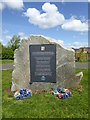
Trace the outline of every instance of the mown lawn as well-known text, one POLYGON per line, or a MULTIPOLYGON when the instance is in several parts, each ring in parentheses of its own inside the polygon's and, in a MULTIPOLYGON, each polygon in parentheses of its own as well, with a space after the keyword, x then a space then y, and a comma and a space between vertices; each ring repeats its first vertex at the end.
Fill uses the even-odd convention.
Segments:
POLYGON ((73 96, 67 99, 61 100, 60 100, 56 97, 51 94, 51 92, 52 91, 39 94, 33 94, 31 98, 30 96, 28 99, 21 100, 19 101, 13 98, 13 94, 11 94, 10 90, 11 84, 12 70, 4 71, 2 73, 2 114, 3 118, 88 118, 88 70, 86 69, 78 69, 77 68, 76 73, 83 70, 84 76, 81 82, 82 88, 80 89, 71 89, 72 95, 73 96))
POLYGON ((0 60, 0 64, 7 64, 15 62, 13 61, 15 60, 11 60, 5 59, 7 60, 0 60))
POLYGON ((75 60, 76 63, 90 63, 90 60, 85 60, 79 61, 75 60))
MULTIPOLYGON (((7 64, 14 63, 14 60, 10 60, 6 59, 7 60, 0 60, 0 64, 7 64)), ((76 60, 75 62, 78 63, 76 62, 81 63, 90 63, 90 61, 85 60, 79 61, 76 60)))

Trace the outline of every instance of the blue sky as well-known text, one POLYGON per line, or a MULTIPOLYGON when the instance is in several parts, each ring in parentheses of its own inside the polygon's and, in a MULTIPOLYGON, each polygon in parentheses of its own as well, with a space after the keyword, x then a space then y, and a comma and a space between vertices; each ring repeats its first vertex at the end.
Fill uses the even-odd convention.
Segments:
POLYGON ((10 4, 4 4, 2 10, 2 38, 0 38, 2 42, 3 45, 7 45, 8 41, 11 39, 14 34, 16 35, 20 35, 21 37, 22 38, 27 37, 31 34, 39 34, 53 38, 59 41, 63 46, 70 47, 78 48, 83 46, 87 46, 88 44, 88 32, 87 28, 88 12, 88 3, 82 2, 62 2, 64 3, 58 2, 49 2, 51 3, 39 2, 35 3, 31 2, 27 2, 21 3, 21 1, 19 5, 14 3, 10 4))

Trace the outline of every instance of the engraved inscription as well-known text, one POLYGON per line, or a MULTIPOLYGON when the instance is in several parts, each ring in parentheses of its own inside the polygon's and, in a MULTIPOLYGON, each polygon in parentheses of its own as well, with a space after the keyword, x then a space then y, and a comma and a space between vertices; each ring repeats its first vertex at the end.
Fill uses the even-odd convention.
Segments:
POLYGON ((56 72, 56 63, 55 63, 56 62, 56 51, 55 51, 55 47, 56 47, 55 45, 48 45, 46 44, 44 45, 44 47, 42 47, 42 45, 32 45, 30 49, 30 68, 32 69, 30 71, 31 71, 31 77, 32 79, 31 80, 32 80, 32 83, 33 81, 40 81, 41 80, 41 81, 46 81, 49 82, 51 78, 51 82, 56 80, 52 80, 57 78, 55 78, 56 77, 56 73, 55 72, 56 72), (40 47, 44 48, 43 50, 42 49, 40 49, 40 47), (51 49, 51 47, 54 47, 51 49), (55 77, 52 76, 55 75, 55 77), (52 78, 53 77, 53 79, 52 78), (34 48, 35 48, 35 49, 34 48), (54 48, 54 49, 53 48, 54 48))

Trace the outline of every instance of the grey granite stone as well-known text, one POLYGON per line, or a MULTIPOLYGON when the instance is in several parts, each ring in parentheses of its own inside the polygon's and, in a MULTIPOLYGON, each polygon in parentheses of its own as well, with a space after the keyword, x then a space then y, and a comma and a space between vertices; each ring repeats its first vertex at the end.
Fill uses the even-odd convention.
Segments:
POLYGON ((63 87, 67 88, 74 87, 79 87, 80 83, 81 78, 82 80, 83 74, 82 72, 81 72, 75 75, 75 53, 73 49, 69 49, 62 47, 58 41, 51 38, 46 37, 41 35, 31 35, 27 38, 29 39, 23 39, 19 48, 15 50, 14 57, 14 69, 12 73, 12 84, 11 91, 14 91, 25 88, 28 88, 34 91, 37 90, 49 90, 58 87, 63 87), (30 68, 29 51, 29 45, 34 44, 52 44, 55 43, 56 45, 56 81, 58 82, 54 83, 49 83, 35 82, 31 84, 29 84, 30 82, 30 68))

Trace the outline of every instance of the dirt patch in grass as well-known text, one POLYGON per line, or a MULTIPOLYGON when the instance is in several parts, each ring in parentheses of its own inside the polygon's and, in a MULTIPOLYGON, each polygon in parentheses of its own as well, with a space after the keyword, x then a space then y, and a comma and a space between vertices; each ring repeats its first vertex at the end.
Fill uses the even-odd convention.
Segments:
POLYGON ((9 88, 5 89, 5 92, 8 94, 14 95, 12 94, 16 93, 10 90, 12 89, 9 88))
POLYGON ((38 94, 47 93, 47 91, 45 90, 40 90, 42 91, 39 90, 35 90, 37 91, 32 91, 33 94, 38 94))

